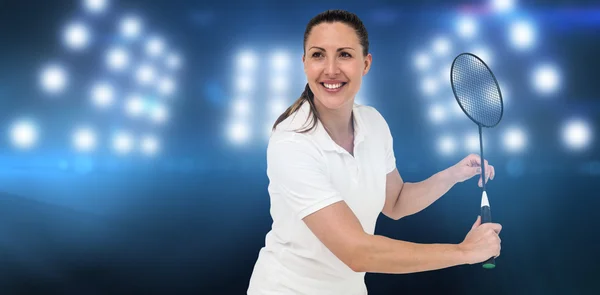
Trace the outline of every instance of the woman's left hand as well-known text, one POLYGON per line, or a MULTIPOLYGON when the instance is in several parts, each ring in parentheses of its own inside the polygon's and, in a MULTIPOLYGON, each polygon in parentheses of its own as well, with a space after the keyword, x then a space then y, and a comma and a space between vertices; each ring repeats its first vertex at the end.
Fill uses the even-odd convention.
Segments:
MULTIPOLYGON (((477 154, 470 154, 462 160, 453 166, 447 169, 452 178, 457 182, 463 182, 477 175, 481 175, 481 157, 477 154)), ((493 165, 488 165, 488 161, 484 160, 485 164, 486 184, 490 180, 494 180, 495 172, 493 165)), ((478 184, 482 188, 482 180, 480 176, 478 184)))

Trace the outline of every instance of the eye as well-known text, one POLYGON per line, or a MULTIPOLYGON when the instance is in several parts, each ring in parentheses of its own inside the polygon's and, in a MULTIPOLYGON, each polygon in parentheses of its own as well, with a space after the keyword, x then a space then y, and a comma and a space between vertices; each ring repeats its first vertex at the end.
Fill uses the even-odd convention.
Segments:
POLYGON ((342 57, 346 58, 350 58, 352 57, 349 53, 345 52, 341 52, 340 55, 342 57))
POLYGON ((321 52, 316 52, 312 54, 313 59, 314 58, 317 58, 322 56, 321 52))

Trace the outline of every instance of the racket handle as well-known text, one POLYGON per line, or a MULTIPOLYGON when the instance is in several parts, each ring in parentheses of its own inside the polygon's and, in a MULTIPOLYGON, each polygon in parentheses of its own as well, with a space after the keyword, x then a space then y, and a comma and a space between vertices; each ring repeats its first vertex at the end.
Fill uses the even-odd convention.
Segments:
MULTIPOLYGON (((485 205, 481 207, 481 222, 482 224, 491 222, 491 211, 490 206, 486 205, 485 205)), ((496 268, 495 267, 495 259, 496 258, 492 257, 482 263, 483 268, 488 269, 496 268)))

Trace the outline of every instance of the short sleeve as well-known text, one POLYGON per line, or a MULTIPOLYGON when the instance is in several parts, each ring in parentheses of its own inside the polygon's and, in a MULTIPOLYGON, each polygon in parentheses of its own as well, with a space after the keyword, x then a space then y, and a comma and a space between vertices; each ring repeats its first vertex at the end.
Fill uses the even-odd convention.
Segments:
POLYGON ((280 193, 273 196, 279 198, 290 207, 297 218, 301 219, 325 207, 342 200, 342 196, 334 187, 329 179, 325 158, 320 152, 315 145, 301 135, 295 136, 270 143, 267 152, 267 173, 270 183, 280 193))

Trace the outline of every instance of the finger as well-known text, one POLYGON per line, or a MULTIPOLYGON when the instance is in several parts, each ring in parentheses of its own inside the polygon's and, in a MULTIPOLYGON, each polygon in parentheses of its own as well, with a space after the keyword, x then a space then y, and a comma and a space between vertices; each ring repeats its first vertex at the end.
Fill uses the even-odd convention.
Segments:
POLYGON ((481 226, 485 226, 486 229, 488 229, 488 228, 492 230, 497 234, 501 233, 502 227, 500 224, 496 223, 486 223, 481 226))
POLYGON ((474 167, 478 166, 481 166, 480 162, 480 158, 482 158, 477 154, 471 154, 467 157, 467 162, 470 164, 468 165, 474 167))
POLYGON ((481 225, 481 218, 482 217, 478 216, 475 222, 472 226, 472 229, 474 229, 481 225))
MULTIPOLYGON (((490 166, 487 166, 486 164, 485 171, 485 183, 487 183, 491 177, 493 172, 492 168, 494 167, 490 166)), ((478 186, 480 187, 482 186, 481 177, 480 177, 478 182, 478 186)))
POLYGON ((493 180, 495 176, 495 170, 494 166, 490 165, 491 174, 490 179, 493 180))
POLYGON ((494 231, 499 235, 502 229, 502 225, 501 225, 497 223, 491 223, 491 226, 494 231))

